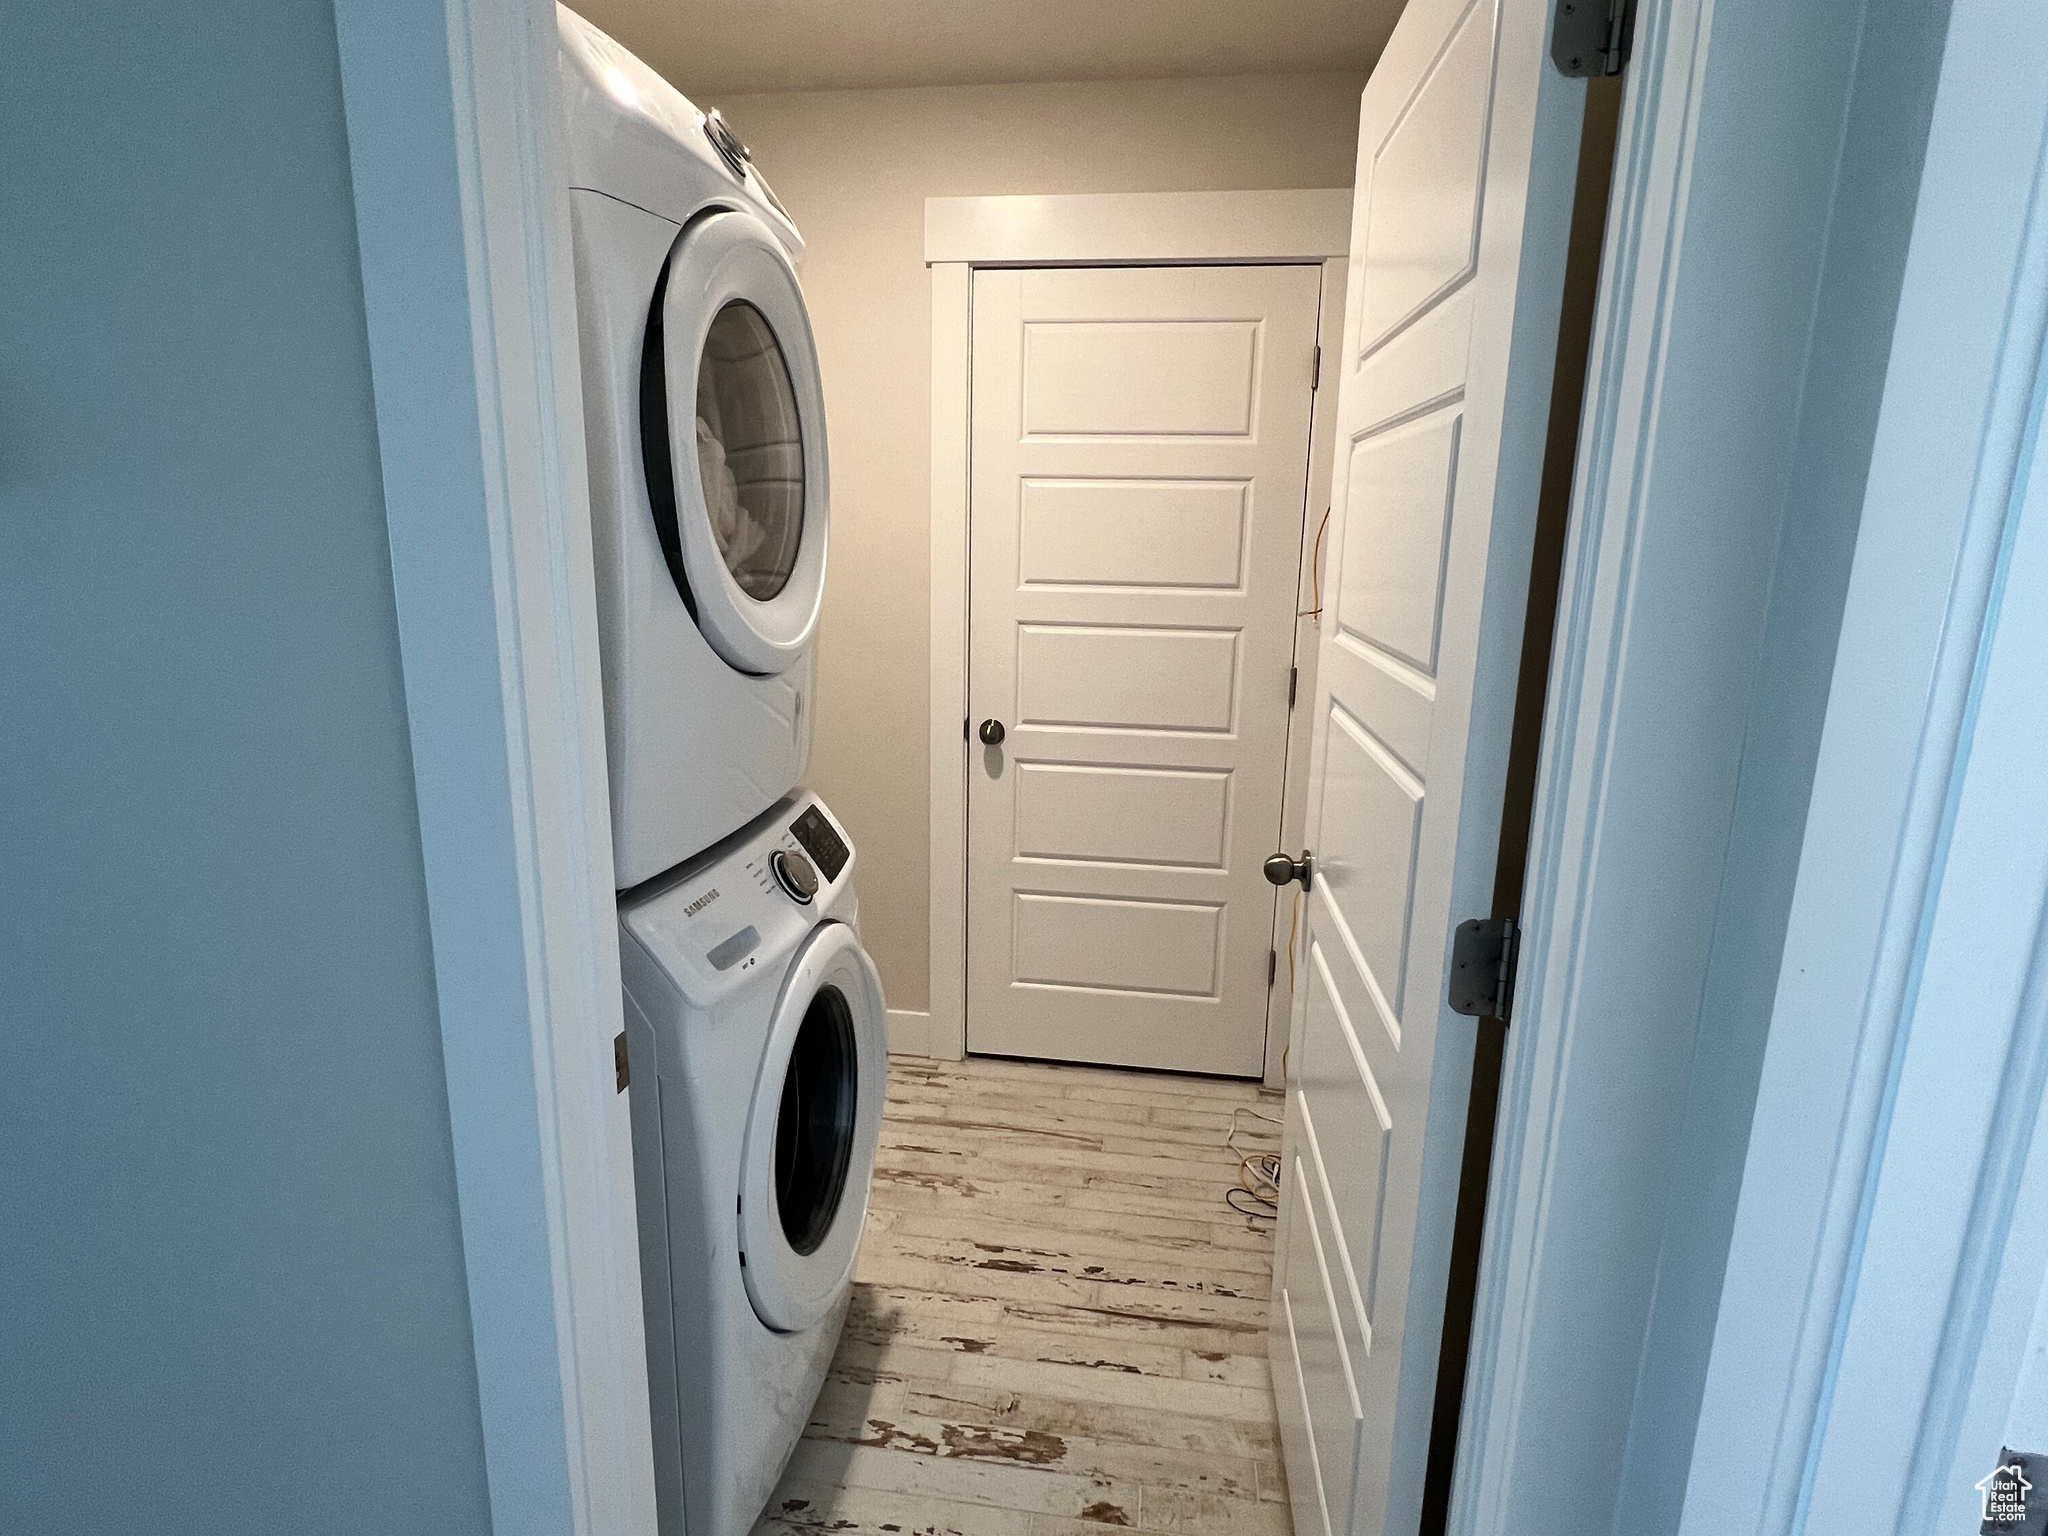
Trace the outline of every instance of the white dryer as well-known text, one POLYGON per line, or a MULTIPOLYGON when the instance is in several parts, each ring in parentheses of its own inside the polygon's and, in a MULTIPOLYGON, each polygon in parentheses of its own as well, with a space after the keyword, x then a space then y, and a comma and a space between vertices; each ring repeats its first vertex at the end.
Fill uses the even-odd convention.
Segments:
POLYGON ((886 1023, 879 975, 858 941, 851 844, 817 796, 804 792, 622 903, 620 917, 628 1044, 627 1057, 661 1536, 745 1536, 771 1494, 814 1404, 840 1333, 868 1202, 886 1083, 886 1023))
POLYGON ((735 136, 611 39, 568 10, 559 8, 561 90, 566 127, 617 886, 632 887, 672 867, 750 820, 800 782, 809 758, 814 639, 826 574, 829 502, 824 410, 815 347, 795 268, 803 241, 735 136))

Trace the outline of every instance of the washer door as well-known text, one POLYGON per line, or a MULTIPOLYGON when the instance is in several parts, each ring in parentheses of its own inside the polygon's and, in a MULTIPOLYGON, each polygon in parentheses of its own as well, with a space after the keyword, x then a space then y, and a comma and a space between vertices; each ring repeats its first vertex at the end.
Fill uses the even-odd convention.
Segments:
POLYGON ((832 921, 815 929, 793 962, 778 1002, 751 1104, 742 1161, 739 1212, 743 1280, 761 1321, 777 1331, 798 1332, 822 1319, 848 1286, 866 1214, 886 1084, 886 1020, 879 977, 850 926, 832 921))
POLYGON ((779 674, 796 662, 815 631, 823 593, 830 519, 823 405, 814 341, 794 270, 766 225, 747 213, 722 210, 691 223, 677 238, 654 297, 642 359, 641 414, 643 458, 658 537, 679 594, 714 651, 736 670, 755 675, 779 674))

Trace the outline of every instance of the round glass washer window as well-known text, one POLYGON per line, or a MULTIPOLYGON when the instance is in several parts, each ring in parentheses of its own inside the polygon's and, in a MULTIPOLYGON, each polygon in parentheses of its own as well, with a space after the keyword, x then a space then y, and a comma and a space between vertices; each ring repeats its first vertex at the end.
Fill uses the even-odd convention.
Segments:
POLYGON ((814 997, 800 1026, 782 1089, 775 1135, 775 1190, 784 1236, 797 1254, 808 1255, 819 1249, 832 1227, 847 1181, 854 1137, 858 1074, 858 1058, 851 1009, 838 988, 827 986, 814 997))
POLYGON ((697 384, 696 423, 698 458, 705 505, 718 549, 740 589, 756 601, 769 601, 783 590, 796 563, 804 526, 804 465, 798 413, 787 365, 771 327, 758 309, 743 301, 732 301, 719 310, 706 336, 697 384))

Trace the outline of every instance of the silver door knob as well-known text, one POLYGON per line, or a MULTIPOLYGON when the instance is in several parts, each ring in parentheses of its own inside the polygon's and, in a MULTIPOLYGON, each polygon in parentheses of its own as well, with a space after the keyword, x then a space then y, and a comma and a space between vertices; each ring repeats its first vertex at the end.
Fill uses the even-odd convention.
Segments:
POLYGON ((1000 721, 990 718, 983 721, 978 729, 978 737, 983 744, 991 747, 999 745, 1004 741, 1006 733, 1004 727, 1000 721))
POLYGON ((1265 860, 1262 867, 1263 873, 1268 882, 1279 887, 1298 881, 1305 891, 1309 888, 1313 873, 1313 858, 1310 852, 1304 851, 1298 860, 1284 853, 1276 853, 1265 860))

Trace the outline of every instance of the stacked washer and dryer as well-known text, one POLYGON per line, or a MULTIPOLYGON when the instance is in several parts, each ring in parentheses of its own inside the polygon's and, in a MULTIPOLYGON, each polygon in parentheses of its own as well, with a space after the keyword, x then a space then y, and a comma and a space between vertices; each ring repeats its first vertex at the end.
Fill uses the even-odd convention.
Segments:
POLYGON ((884 1006, 877 971, 859 944, 852 846, 827 807, 799 786, 809 757, 814 638, 825 580, 829 515, 822 397, 814 345, 795 269, 803 241, 735 136, 611 39, 565 8, 558 14, 592 507, 658 1509, 663 1536, 743 1536, 762 1509, 807 1421, 841 1331, 870 1187, 886 1075, 884 1006))

